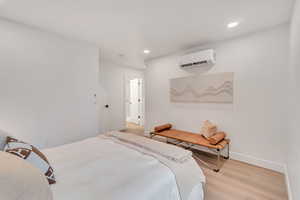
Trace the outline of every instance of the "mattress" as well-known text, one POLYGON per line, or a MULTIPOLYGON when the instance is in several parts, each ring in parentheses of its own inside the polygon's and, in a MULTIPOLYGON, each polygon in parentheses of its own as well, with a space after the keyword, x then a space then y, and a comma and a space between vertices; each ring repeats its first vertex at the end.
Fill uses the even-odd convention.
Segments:
MULTIPOLYGON (((181 200, 178 190, 175 174, 158 160, 153 157, 146 155, 122 145, 98 137, 94 137, 78 142, 44 150, 43 153, 46 155, 54 169, 57 183, 51 186, 53 194, 54 200, 98 200, 100 199, 107 200, 181 200)), ((188 200, 203 200, 203 182, 199 179, 199 183, 193 186, 188 200)), ((198 167, 199 171, 203 177, 202 170, 198 167)), ((187 173, 192 169, 188 166, 187 173)))

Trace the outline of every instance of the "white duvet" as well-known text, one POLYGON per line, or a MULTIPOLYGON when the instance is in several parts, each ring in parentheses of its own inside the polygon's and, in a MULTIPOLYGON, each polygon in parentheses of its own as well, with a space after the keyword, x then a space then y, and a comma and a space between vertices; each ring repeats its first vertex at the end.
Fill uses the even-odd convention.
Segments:
MULTIPOLYGON (((57 183, 51 186, 53 193, 54 200, 181 200, 179 194, 175 176, 172 171, 158 160, 122 145, 116 143, 112 141, 94 137, 79 142, 48 149, 43 151, 49 160, 55 171, 57 183)), ((204 177, 193 188, 188 200, 203 200, 202 182, 204 177)), ((202 172, 198 167, 199 171, 203 177, 202 172)), ((186 173, 189 173, 190 167, 188 169, 186 173)))

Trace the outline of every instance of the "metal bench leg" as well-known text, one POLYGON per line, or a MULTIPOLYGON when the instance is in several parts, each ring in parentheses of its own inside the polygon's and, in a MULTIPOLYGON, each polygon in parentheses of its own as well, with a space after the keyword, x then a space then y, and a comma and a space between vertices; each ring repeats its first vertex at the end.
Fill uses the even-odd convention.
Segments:
POLYGON ((215 169, 214 170, 215 172, 219 172, 220 170, 220 161, 221 153, 220 149, 217 149, 217 165, 215 169))
POLYGON ((153 132, 150 132, 150 138, 152 139, 155 135, 153 132))
POLYGON ((227 155, 222 158, 227 159, 229 159, 230 155, 229 157, 230 151, 230 144, 228 142, 227 147, 227 155))

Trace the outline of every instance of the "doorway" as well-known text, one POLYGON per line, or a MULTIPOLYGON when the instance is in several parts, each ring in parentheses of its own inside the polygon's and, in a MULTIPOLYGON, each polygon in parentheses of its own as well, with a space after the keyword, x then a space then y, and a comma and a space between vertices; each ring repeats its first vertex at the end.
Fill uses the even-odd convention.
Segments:
POLYGON ((132 78, 126 80, 126 130, 127 132, 138 133, 143 133, 144 131, 144 119, 143 112, 144 108, 143 95, 143 79, 141 78, 132 78))

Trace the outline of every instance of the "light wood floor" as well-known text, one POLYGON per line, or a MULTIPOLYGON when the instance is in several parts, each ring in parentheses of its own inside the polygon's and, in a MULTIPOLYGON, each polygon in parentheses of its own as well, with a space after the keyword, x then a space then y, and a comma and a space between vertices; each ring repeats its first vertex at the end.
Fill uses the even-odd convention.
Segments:
POLYGON ((130 122, 126 122, 126 128, 125 130, 121 130, 122 132, 126 132, 133 133, 141 135, 144 133, 144 127, 140 126, 137 124, 130 122))
MULTIPOLYGON (((270 170, 262 168, 245 163, 229 159, 231 160, 224 160, 221 170, 217 173, 208 168, 207 166, 202 163, 197 161, 199 165, 202 169, 206 177, 205 194, 205 200, 288 200, 286 188, 284 175, 280 173, 270 170)), ((206 162, 211 163, 215 161, 215 157, 213 155, 205 153, 200 153, 199 157, 206 162)), ((139 135, 143 135, 143 131, 137 131, 136 128, 133 132, 129 129, 125 131, 139 135)), ((157 139, 161 141, 163 139, 157 139)))

